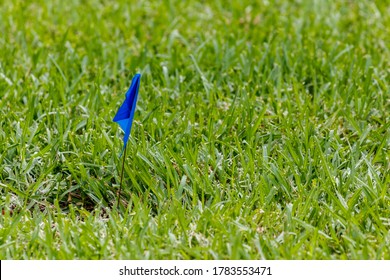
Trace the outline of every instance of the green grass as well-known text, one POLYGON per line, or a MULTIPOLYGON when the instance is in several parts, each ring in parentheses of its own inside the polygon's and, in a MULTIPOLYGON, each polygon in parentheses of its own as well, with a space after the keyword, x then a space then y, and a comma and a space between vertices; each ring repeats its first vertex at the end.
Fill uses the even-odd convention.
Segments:
POLYGON ((131 4, 124 1, 6 1, 0 1, 0 219, 0 259, 390 259, 390 49, 390 1, 286 1, 191 1, 135 1, 131 4), (114 208, 121 166, 122 132, 112 120, 135 72, 142 72, 139 100, 127 155, 121 209, 114 208))

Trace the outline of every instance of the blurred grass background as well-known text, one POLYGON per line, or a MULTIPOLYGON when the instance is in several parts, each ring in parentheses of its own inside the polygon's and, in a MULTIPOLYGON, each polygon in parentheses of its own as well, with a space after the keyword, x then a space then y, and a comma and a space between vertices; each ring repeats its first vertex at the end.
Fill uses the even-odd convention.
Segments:
POLYGON ((4 1, 0 3, 0 201, 0 259, 7 259, 319 259, 390 259, 390 192, 389 113, 390 1, 185 1, 4 1), (142 73, 139 100, 125 167, 125 186, 120 210, 112 209, 118 191, 122 132, 112 119, 123 99, 131 78, 137 72, 142 73))

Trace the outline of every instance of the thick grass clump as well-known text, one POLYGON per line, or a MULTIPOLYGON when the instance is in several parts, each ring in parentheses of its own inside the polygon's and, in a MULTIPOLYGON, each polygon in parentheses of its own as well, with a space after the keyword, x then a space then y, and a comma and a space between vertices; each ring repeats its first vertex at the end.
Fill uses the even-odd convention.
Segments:
POLYGON ((386 1, 205 1, 85 1, 7 1, 0 2, 0 243, 0 259, 390 259, 390 94, 389 49, 390 3, 386 1), (135 72, 142 72, 139 100, 127 153, 124 182, 120 209, 115 207, 121 165, 122 133, 112 119, 135 72))

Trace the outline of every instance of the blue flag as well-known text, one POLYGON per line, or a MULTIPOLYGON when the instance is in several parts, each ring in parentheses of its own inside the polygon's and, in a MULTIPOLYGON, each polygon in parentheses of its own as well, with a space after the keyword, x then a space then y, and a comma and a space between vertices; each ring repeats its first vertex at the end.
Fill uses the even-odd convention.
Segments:
POLYGON ((126 93, 126 98, 125 100, 119 109, 113 120, 113 121, 118 123, 124 132, 124 139, 123 137, 124 145, 125 150, 130 135, 133 119, 137 101, 141 75, 137 74, 133 77, 132 82, 130 87, 126 93))

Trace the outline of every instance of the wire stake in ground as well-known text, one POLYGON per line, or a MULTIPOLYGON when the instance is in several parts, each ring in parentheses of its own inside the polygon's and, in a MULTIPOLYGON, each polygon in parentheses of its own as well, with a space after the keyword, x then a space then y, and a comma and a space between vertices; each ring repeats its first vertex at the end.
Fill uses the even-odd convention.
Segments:
POLYGON ((124 166, 126 154, 127 147, 126 145, 124 151, 123 155, 122 166, 122 170, 120 180, 120 188, 119 188, 117 196, 118 196, 117 205, 118 211, 119 209, 120 198, 121 192, 123 179, 124 171, 124 166))

